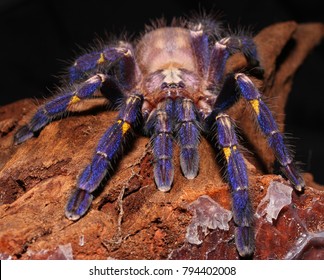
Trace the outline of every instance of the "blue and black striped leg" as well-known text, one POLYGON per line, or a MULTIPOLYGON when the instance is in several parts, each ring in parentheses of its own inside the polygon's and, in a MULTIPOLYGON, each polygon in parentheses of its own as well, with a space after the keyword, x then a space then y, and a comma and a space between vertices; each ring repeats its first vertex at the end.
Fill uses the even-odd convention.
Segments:
POLYGON ((141 74, 134 57, 132 48, 129 44, 125 43, 120 43, 120 46, 114 47, 107 47, 101 51, 97 51, 86 54, 78 58, 73 65, 69 70, 70 79, 71 83, 72 83, 83 78, 85 74, 97 68, 102 66, 109 67, 117 63, 119 64, 121 70, 120 75, 121 84, 125 85, 125 89, 131 88, 138 79, 141 74))
POLYGON ((175 118, 176 124, 176 130, 178 142, 180 146, 180 162, 182 171, 184 175, 187 179, 192 179, 196 177, 198 173, 199 167, 199 155, 198 150, 200 131, 195 110, 194 105, 191 99, 183 98, 177 98, 175 105, 175 110, 176 114, 175 118))
POLYGON ((282 171, 292 184, 296 190, 300 191, 304 188, 305 184, 303 179, 293 162, 293 158, 286 147, 284 143, 283 136, 280 132, 276 123, 269 109, 266 105, 262 100, 260 94, 258 90, 253 83, 245 74, 240 73, 235 75, 236 81, 242 95, 251 105, 253 109, 256 114, 259 125, 262 131, 266 135, 269 146, 274 150, 277 159, 281 165, 282 171))
POLYGON ((173 158, 172 160, 173 152, 173 137, 172 133, 173 129, 173 124, 172 122, 174 101, 168 97, 167 99, 159 103, 156 110, 152 112, 146 124, 146 129, 151 135, 151 143, 153 151, 154 161, 154 176, 156 185, 159 190, 165 192, 170 190, 173 180, 174 175, 173 158))
POLYGON ((235 235, 236 247, 241 257, 253 254, 255 246, 254 241, 253 218, 253 213, 248 191, 248 178, 247 169, 242 155, 238 149, 238 143, 234 128, 228 115, 221 113, 216 116, 215 121, 216 121, 217 137, 218 143, 224 154, 227 165, 227 174, 230 186, 231 186, 232 204, 233 215, 235 224, 236 224, 235 235))
POLYGON ((97 94, 99 94, 101 86, 109 79, 109 77, 101 74, 97 74, 87 80, 75 89, 71 89, 66 91, 62 94, 57 96, 52 100, 48 102, 39 108, 28 124, 20 128, 15 135, 14 140, 14 144, 19 144, 34 136, 34 133, 38 131, 44 127, 50 122, 54 119, 65 114, 69 110, 70 106, 72 106, 82 100, 87 99, 93 97, 97 94))
POLYGON ((93 197, 92 192, 96 190, 107 173, 108 169, 110 168, 117 156, 121 153, 123 145, 128 136, 131 135, 132 128, 138 125, 140 118, 141 107, 143 99, 141 95, 134 94, 129 96, 126 101, 125 106, 120 111, 116 121, 105 133, 100 140, 91 163, 86 167, 78 179, 77 184, 77 188, 70 198, 67 204, 65 214, 68 219, 73 220, 77 220, 86 213, 91 204, 93 197))

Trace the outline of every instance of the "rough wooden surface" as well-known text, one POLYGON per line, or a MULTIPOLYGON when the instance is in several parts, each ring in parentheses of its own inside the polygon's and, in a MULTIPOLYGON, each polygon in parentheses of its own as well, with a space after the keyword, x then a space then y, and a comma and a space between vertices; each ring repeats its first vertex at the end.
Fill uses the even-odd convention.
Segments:
MULTIPOLYGON (((203 195, 207 195, 226 209, 231 209, 229 189, 221 174, 221 168, 215 160, 215 152, 207 141, 202 139, 199 149, 201 158, 199 175, 193 180, 187 180, 182 176, 179 165, 179 150, 175 148, 175 178, 172 190, 168 194, 157 191, 153 181, 152 157, 147 138, 139 137, 118 163, 115 171, 97 195, 88 214, 77 222, 68 221, 64 215, 64 208, 69 195, 74 188, 77 176, 90 161, 95 147, 100 137, 115 118, 117 112, 107 112, 100 106, 83 113, 77 113, 58 121, 53 122, 43 129, 37 138, 33 138, 18 146, 12 146, 13 136, 18 127, 26 123, 37 107, 33 100, 22 100, 0 108, 0 258, 5 259, 166 259, 238 259, 233 237, 234 224, 230 221, 230 230, 209 230, 201 245, 190 244, 186 239, 186 233, 193 214, 187 207, 203 195)), ((324 230, 324 189, 314 183, 310 174, 305 174, 307 189, 302 195, 292 194, 293 203, 283 208, 275 222, 269 223, 264 216, 256 218, 256 246, 255 259, 309 258, 323 258, 324 230), (302 242, 304 247, 297 247, 302 242)), ((258 82, 283 131, 284 107, 293 82, 293 75, 307 55, 323 36, 323 25, 314 23, 299 25, 294 22, 287 22, 273 25, 261 31, 255 38, 265 72, 263 83, 258 82)), ((284 179, 275 174, 264 175, 265 170, 272 171, 273 155, 256 129, 244 102, 239 102, 230 112, 239 127, 249 148, 253 148, 255 155, 245 153, 249 173, 253 205, 256 210, 265 194, 272 180, 288 184, 284 179)), ((228 67, 244 66, 245 60, 240 56, 234 56, 228 67)))

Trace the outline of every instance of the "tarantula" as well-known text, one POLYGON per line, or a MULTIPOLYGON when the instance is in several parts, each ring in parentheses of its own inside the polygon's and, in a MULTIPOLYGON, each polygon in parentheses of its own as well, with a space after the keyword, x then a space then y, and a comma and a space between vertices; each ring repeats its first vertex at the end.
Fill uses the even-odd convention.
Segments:
POLYGON ((189 179, 195 179, 199 170, 199 161, 198 146, 201 133, 216 143, 225 159, 227 178, 231 188, 232 208, 235 225, 235 236, 236 248, 241 256, 253 255, 254 247, 253 212, 248 191, 248 172, 240 149, 233 122, 226 112, 240 97, 246 100, 256 117, 257 122, 269 145, 273 150, 284 174, 297 191, 304 189, 304 181, 294 164, 291 156, 284 143, 283 137, 270 111, 262 99, 261 94, 249 77, 252 68, 262 72, 255 44, 251 36, 232 34, 210 19, 186 20, 170 26, 157 26, 147 31, 134 45, 125 41, 117 41, 104 46, 99 50, 92 51, 79 57, 69 69, 70 85, 57 96, 40 107, 27 125, 21 127, 15 135, 14 143, 18 144, 32 137, 51 121, 63 115, 75 104, 87 99, 103 96, 113 104, 122 104, 116 121, 102 136, 94 153, 92 161, 79 176, 76 189, 71 196, 66 207, 65 214, 68 219, 77 220, 87 212, 93 199, 93 193, 98 187, 131 135, 142 127, 143 134, 150 136, 154 160, 154 177, 157 188, 164 192, 171 190, 174 175, 173 158, 173 143, 175 139, 180 148, 180 165, 184 176, 189 179), (228 60, 234 53, 242 53, 246 58, 248 66, 238 72, 226 72, 225 67, 228 60))

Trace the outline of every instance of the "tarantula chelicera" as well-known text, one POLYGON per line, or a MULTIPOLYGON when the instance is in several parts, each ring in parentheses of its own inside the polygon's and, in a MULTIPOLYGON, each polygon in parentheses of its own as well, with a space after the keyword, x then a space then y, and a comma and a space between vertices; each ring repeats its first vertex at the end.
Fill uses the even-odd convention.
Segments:
POLYGON ((246 100, 255 115, 260 128, 274 152, 284 174, 297 191, 302 191, 304 182, 293 162, 292 157, 285 146, 283 138, 270 111, 262 99, 261 94, 249 77, 250 69, 258 69, 262 73, 256 47, 251 37, 244 35, 235 35, 221 28, 219 24, 211 20, 201 20, 190 20, 169 26, 158 26, 147 31, 134 45, 125 41, 119 41, 106 45, 100 50, 90 52, 79 57, 69 69, 70 85, 57 96, 39 108, 28 124, 19 129, 14 138, 16 145, 30 138, 50 122, 68 111, 75 104, 100 95, 105 97, 113 104, 122 104, 116 121, 102 136, 94 153, 92 161, 79 176, 76 189, 68 201, 65 214, 68 219, 76 220, 85 214, 91 204, 93 198, 92 194, 98 187, 116 158, 121 152, 123 146, 133 132, 140 129, 151 138, 152 149, 154 158, 154 177, 157 188, 161 191, 169 191, 172 185, 174 175, 173 158, 173 143, 175 139, 180 148, 180 164, 184 176, 189 179, 193 179, 197 176, 199 168, 199 159, 198 148, 200 135, 210 136, 211 141, 215 141, 225 158, 227 178, 231 187, 232 207, 235 225, 235 238, 237 250, 241 256, 252 255, 254 247, 253 213, 248 191, 249 184, 247 170, 243 157, 238 147, 238 141, 232 120, 226 112, 237 100, 239 96, 246 100), (246 58, 248 66, 238 72, 226 72, 225 67, 230 56, 240 51, 246 58))

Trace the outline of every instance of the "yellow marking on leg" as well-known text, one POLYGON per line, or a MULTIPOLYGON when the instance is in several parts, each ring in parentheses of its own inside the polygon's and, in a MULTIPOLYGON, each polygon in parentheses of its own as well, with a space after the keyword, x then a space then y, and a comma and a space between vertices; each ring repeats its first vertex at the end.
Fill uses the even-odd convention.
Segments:
POLYGON ((237 148, 236 145, 234 145, 230 147, 224 147, 223 150, 227 163, 228 162, 230 157, 232 153, 232 149, 234 152, 237 148))
POLYGON ((129 123, 125 122, 124 122, 122 126, 122 130, 123 136, 131 127, 131 125, 129 123))
POLYGON ((131 126, 128 122, 121 120, 117 120, 117 123, 120 124, 122 123, 122 135, 124 135, 131 127, 131 126))
POLYGON ((69 104, 74 104, 80 101, 81 99, 76 95, 74 95, 71 99, 69 104))
POLYGON ((260 106, 260 103, 258 99, 252 99, 254 100, 249 100, 250 104, 252 105, 253 109, 256 113, 258 116, 260 112, 259 104, 260 106))
POLYGON ((231 154, 231 148, 229 147, 224 147, 223 150, 227 163, 229 160, 229 158, 231 154))
POLYGON ((100 53, 100 57, 97 61, 97 64, 100 64, 105 62, 106 60, 103 53, 100 53))

